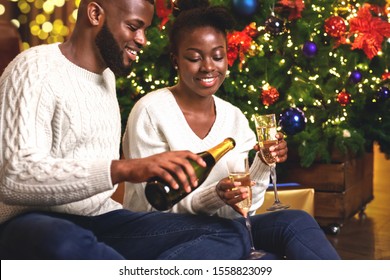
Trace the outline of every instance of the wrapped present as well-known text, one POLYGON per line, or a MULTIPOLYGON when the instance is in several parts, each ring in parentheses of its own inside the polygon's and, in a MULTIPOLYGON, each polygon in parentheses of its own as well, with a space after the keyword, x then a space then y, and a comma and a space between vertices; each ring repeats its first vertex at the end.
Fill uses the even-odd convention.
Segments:
MULTIPOLYGON (((305 211, 314 217, 314 188, 304 187, 298 184, 292 183, 286 183, 284 184, 277 184, 278 190, 278 194, 280 201, 285 204, 289 204, 291 209, 299 209, 305 211)), ((255 213, 258 214, 267 212, 267 208, 273 204, 275 199, 274 194, 273 188, 271 185, 266 192, 263 204, 255 213)))

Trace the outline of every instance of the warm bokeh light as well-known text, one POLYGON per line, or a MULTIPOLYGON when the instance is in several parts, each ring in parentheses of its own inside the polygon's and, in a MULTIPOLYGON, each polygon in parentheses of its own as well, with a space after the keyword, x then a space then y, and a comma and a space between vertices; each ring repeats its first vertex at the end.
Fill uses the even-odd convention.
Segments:
MULTIPOLYGON (((39 39, 43 43, 48 43, 63 42, 70 33, 75 23, 77 15, 77 9, 80 3, 80 0, 9 0, 11 2, 16 2, 21 15, 11 21, 19 28, 26 25, 27 25, 31 34, 39 39), (59 16, 63 16, 62 12, 56 14, 56 11, 64 6, 66 2, 70 2, 73 1, 74 10, 70 12, 66 19, 57 18, 59 16)), ((5 14, 5 6, 0 4, 0 15, 5 14)), ((25 49, 30 47, 29 42, 23 42, 23 48, 25 49)))
POLYGON ((0 15, 3 15, 5 13, 5 9, 4 5, 0 4, 0 15))

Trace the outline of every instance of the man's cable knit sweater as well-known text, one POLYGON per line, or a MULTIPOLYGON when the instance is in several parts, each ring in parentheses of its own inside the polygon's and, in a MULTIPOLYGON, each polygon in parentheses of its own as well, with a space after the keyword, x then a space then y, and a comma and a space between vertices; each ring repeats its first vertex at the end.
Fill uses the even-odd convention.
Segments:
POLYGON ((1 178, 0 195, 0 224, 18 214, 32 210, 41 210, 83 215, 97 215, 122 207, 110 198, 116 187, 112 185, 110 172, 111 160, 119 158, 119 149, 121 128, 119 106, 116 98, 115 79, 114 74, 107 68, 102 75, 89 72, 73 64, 62 55, 58 44, 52 44, 35 47, 23 52, 10 63, 0 79, 0 125, 1 141, 0 174, 1 178))
MULTIPOLYGON (((216 119, 209 133, 204 139, 200 139, 192 130, 186 120, 172 93, 165 88, 147 94, 138 101, 131 111, 123 140, 123 148, 125 157, 134 158, 145 157, 159 152, 178 150, 189 150, 196 153, 204 151, 218 144, 228 137, 232 137, 236 142, 236 147, 221 158, 214 167, 205 182, 194 191, 168 211, 172 212, 213 215, 229 218, 239 217, 238 213, 224 203, 217 194, 215 186, 222 179, 228 176, 226 160, 230 157, 235 157, 239 154, 248 153, 256 143, 256 136, 249 126, 247 119, 240 109, 225 101, 215 96, 216 119)), ((257 183, 253 188, 253 203, 250 214, 254 214, 256 209, 263 205, 264 195, 269 183, 270 169, 256 156, 250 168, 251 179, 257 183)), ((154 210, 147 200, 144 193, 145 183, 136 184, 126 183, 124 202, 124 207, 136 211, 150 211, 154 210)))

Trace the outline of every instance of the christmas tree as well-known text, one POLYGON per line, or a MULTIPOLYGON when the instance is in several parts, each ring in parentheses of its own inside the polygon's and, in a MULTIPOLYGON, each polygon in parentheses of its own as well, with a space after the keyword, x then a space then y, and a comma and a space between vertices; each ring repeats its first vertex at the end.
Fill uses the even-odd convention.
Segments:
MULTIPOLYGON (((228 1, 210 0, 213 5, 223 5, 230 9, 236 20, 235 30, 231 30, 228 35, 229 75, 217 95, 239 107, 251 121, 252 113, 276 113, 279 117, 279 125, 286 135, 289 146, 299 151, 301 166, 310 166, 316 160, 330 162, 334 150, 346 155, 359 155, 371 149, 374 142, 378 143, 382 152, 390 157, 390 73, 389 69, 390 57, 390 1, 318 0, 232 0, 228 1)), ((172 18, 172 0, 156 0, 156 15, 153 25, 148 31, 149 44, 140 55, 140 59, 134 65, 134 71, 126 78, 117 79, 118 96, 121 106, 124 126, 129 112, 136 101, 148 92, 174 83, 176 74, 169 62, 168 41, 167 35, 172 18)))

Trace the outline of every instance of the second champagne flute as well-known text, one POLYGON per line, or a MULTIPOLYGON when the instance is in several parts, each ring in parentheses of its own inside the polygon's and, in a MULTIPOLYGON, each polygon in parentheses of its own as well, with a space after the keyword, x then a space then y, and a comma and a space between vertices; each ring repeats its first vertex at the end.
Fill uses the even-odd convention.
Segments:
POLYGON ((246 259, 258 259, 266 255, 265 251, 255 249, 252 234, 252 227, 248 212, 252 204, 252 189, 250 176, 249 169, 249 163, 247 155, 246 157, 232 158, 228 159, 227 162, 229 174, 229 178, 232 183, 237 182, 241 183, 240 187, 245 187, 248 191, 248 197, 244 200, 235 205, 240 209, 234 209, 245 218, 245 222, 249 233, 251 244, 250 254, 246 259))
POLYGON ((270 166, 270 173, 274 191, 274 195, 275 199, 273 205, 266 210, 273 211, 278 210, 287 209, 291 206, 281 202, 278 195, 276 180, 276 159, 272 155, 269 149, 271 146, 275 145, 279 142, 276 137, 277 131, 276 118, 275 114, 270 114, 264 115, 254 114, 253 116, 255 123, 258 138, 258 142, 260 147, 260 155, 265 163, 270 166))

